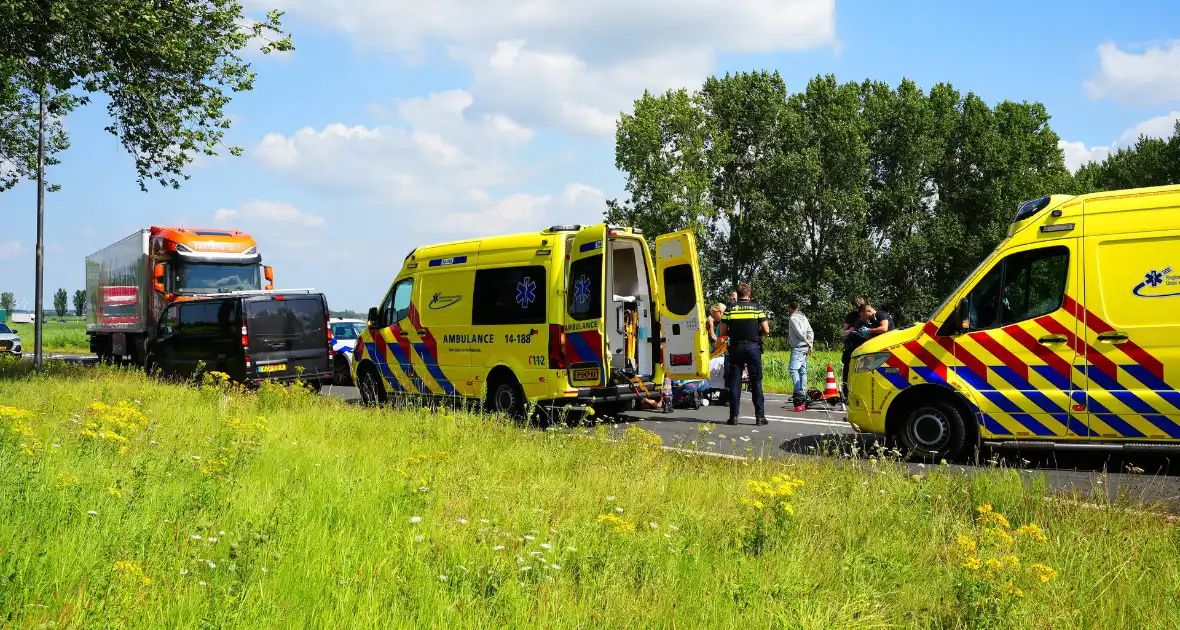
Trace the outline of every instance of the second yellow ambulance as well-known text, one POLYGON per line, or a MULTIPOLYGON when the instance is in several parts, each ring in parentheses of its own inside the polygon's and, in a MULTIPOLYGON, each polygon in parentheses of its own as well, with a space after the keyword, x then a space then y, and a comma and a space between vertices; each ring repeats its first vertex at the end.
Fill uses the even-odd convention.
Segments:
POLYGON ((1027 202, 1019 208, 1006 239, 923 324, 885 334, 866 343, 855 352, 849 382, 849 421, 863 431, 892 435, 910 452, 927 457, 950 457, 982 445, 1050 448, 1180 449, 1180 185, 1069 196, 1057 195, 1027 202))

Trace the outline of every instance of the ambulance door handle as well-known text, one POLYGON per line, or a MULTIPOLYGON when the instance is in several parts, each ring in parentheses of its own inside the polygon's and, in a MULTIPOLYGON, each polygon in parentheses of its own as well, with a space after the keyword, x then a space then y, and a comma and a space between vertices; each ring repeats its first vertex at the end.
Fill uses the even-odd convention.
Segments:
POLYGON ((427 333, 428 331, 420 329, 416 331, 417 333, 420 337, 424 337, 427 333))
POLYGON ((1051 335, 1047 336, 1044 336, 1038 339, 1038 342, 1042 344, 1063 343, 1067 342, 1067 338, 1063 336, 1056 336, 1051 335))
POLYGON ((1129 336, 1128 334, 1115 331, 1099 334, 1096 338, 1101 341, 1121 342, 1129 340, 1129 336))

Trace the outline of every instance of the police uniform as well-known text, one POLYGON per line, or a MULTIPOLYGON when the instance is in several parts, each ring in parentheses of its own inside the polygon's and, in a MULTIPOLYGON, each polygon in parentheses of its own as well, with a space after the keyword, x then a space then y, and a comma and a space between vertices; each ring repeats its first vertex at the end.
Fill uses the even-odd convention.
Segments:
POLYGON ((750 388, 758 424, 765 424, 765 406, 762 385, 762 338, 761 331, 762 323, 767 321, 767 316, 758 304, 749 299, 739 300, 727 309, 722 318, 729 341, 728 354, 729 364, 728 385, 730 396, 730 423, 735 423, 739 413, 743 370, 748 371, 750 388))

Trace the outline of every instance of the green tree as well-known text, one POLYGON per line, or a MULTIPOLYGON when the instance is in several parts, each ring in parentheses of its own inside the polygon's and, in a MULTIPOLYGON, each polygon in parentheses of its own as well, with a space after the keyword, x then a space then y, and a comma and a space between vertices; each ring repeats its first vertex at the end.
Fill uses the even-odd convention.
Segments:
POLYGON ((65 316, 69 309, 69 295, 66 289, 60 287, 54 294, 53 302, 56 315, 60 318, 65 316))
POLYGON ((1075 193, 1176 184, 1180 184, 1180 120, 1178 120, 1170 137, 1165 139, 1140 137, 1133 147, 1121 149, 1100 162, 1083 165, 1074 176, 1075 193))
POLYGON ((694 228, 699 238, 706 294, 725 295, 736 279, 751 279, 761 303, 781 314, 788 298, 800 298, 818 335, 835 342, 848 297, 864 296, 907 322, 924 318, 1004 236, 1019 202, 1078 186, 1067 171, 1043 105, 1005 101, 991 107, 975 94, 962 94, 947 84, 936 85, 928 94, 906 79, 895 88, 882 82, 838 83, 833 76, 815 77, 801 93, 789 94, 776 73, 748 73, 708 79, 698 92, 676 91, 657 97, 646 94, 619 120, 615 165, 626 174, 628 199, 608 202, 607 221, 642 227, 650 237, 677 229, 694 228))
MULTIPOLYGON (((281 32, 280 13, 272 10, 262 21, 248 20, 237 0, 0 0, 0 162, 9 166, 0 170, 0 191, 13 186, 20 178, 35 176, 39 96, 45 94, 51 115, 47 151, 51 155, 69 145, 60 118, 76 107, 87 104, 95 94, 105 95, 111 123, 104 129, 115 136, 134 159, 141 190, 149 179, 176 188, 196 154, 217 155, 230 121, 224 110, 232 93, 253 89, 254 74, 238 53, 255 37, 263 42, 261 52, 293 50, 290 38, 281 32)), ((228 152, 237 156, 242 149, 229 146, 228 152)))
POLYGON ((74 292, 73 297, 73 305, 76 317, 82 317, 84 313, 87 295, 85 289, 79 289, 74 292))
POLYGON ((4 309, 10 317, 15 308, 16 302, 14 294, 11 292, 0 293, 0 308, 4 309))

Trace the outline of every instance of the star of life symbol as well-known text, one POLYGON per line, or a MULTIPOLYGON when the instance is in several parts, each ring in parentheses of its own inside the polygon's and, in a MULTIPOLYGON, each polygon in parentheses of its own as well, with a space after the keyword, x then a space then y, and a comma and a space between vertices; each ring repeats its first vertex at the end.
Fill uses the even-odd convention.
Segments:
POLYGON ((522 308, 526 308, 536 300, 536 284, 532 281, 530 277, 525 277, 517 285, 516 301, 522 308))
POLYGON ((1156 287, 1163 283, 1164 274, 1156 270, 1152 270, 1145 274, 1145 282, 1152 287, 1156 287))
POLYGON ((590 297, 590 280, 583 274, 575 283, 574 289, 576 303, 583 304, 589 301, 590 297))

